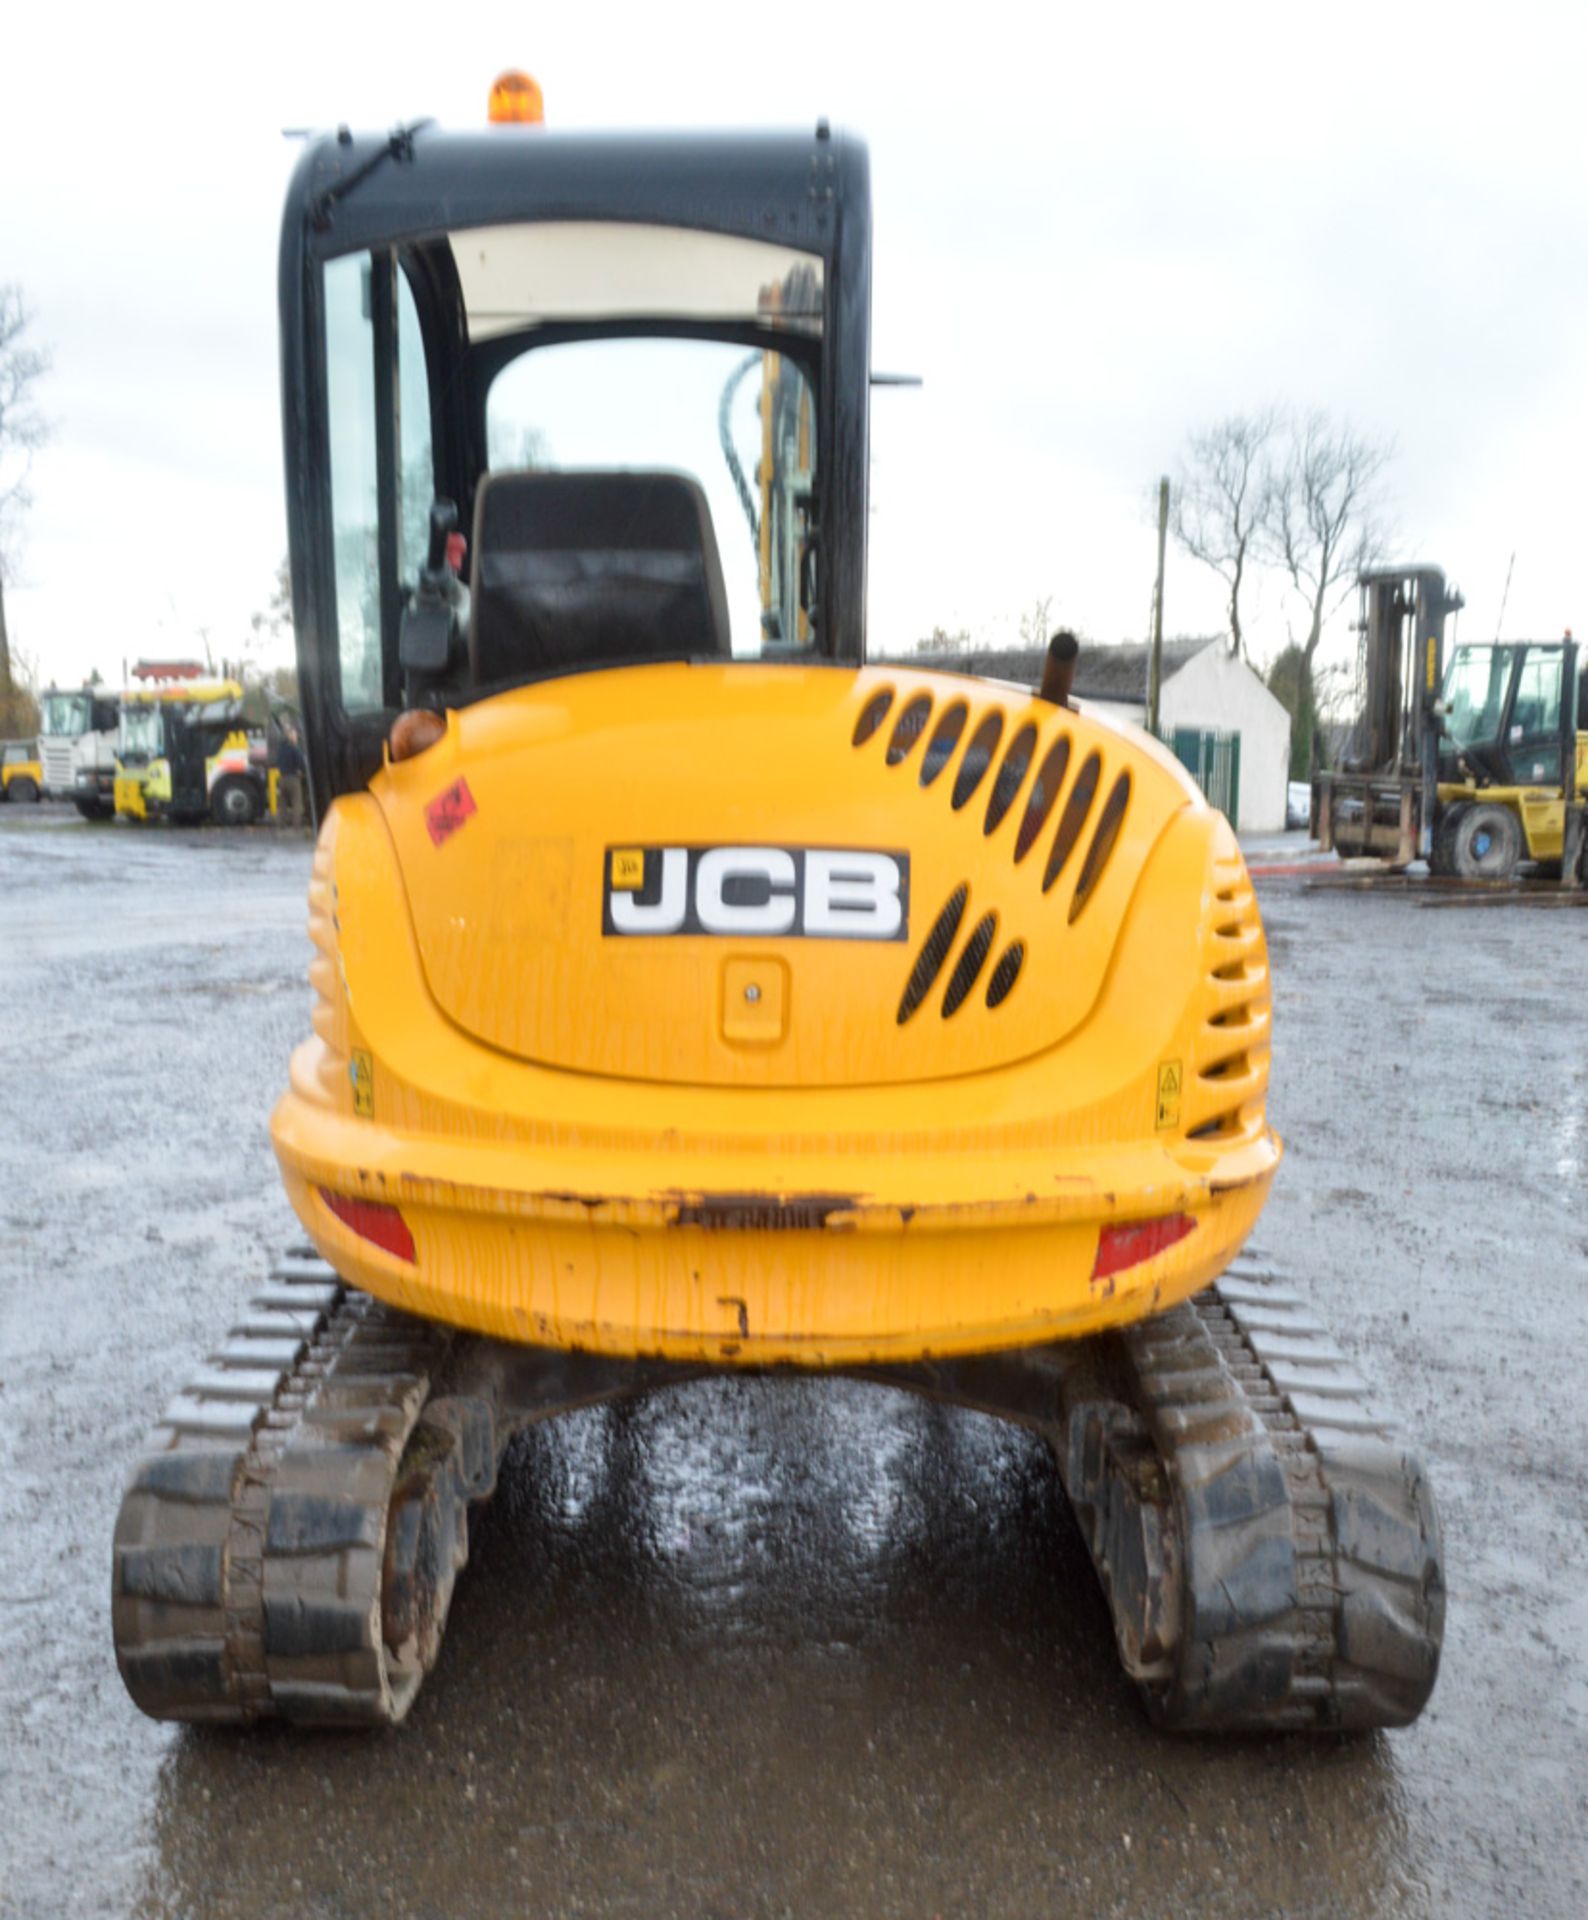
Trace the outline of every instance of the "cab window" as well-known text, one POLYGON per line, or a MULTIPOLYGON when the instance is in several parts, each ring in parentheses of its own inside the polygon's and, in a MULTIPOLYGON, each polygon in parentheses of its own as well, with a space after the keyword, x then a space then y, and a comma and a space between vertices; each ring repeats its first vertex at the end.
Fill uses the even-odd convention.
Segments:
POLYGON ((661 658, 801 658, 823 653, 818 422, 826 292, 821 259, 775 242, 623 223, 538 222, 472 230, 327 262, 322 271, 330 561, 340 710, 369 720, 415 699, 457 700, 561 672, 661 658), (456 507, 465 555, 445 605, 422 579, 438 499, 456 507))
POLYGON ((1444 694, 1448 731, 1459 746, 1497 740, 1512 664, 1511 649, 1489 645, 1468 645, 1457 648, 1447 672, 1444 694))
POLYGON ((1519 669, 1508 731, 1507 748, 1516 779, 1523 784, 1558 784, 1560 779, 1560 708, 1563 662, 1562 653, 1530 651, 1519 669))
POLYGON ((90 718, 91 697, 84 694, 49 694, 42 700, 40 728, 42 734, 51 737, 75 738, 87 730, 90 718))
POLYGON ((376 709, 395 703, 395 634, 405 587, 411 587, 423 562, 434 483, 428 386, 422 340, 412 292, 391 256, 357 255, 329 262, 325 270, 325 322, 336 622, 343 708, 350 711, 376 709), (376 402, 383 390, 395 396, 384 418, 376 402), (383 549, 382 525, 392 528, 391 551, 383 549), (381 447, 385 432, 393 441, 390 456, 381 447))
POLYGON ((736 658, 773 657, 811 649, 814 642, 815 551, 812 493, 816 460, 814 396, 807 375, 790 355, 717 340, 625 336, 542 346, 511 360, 490 387, 486 419, 491 471, 653 473, 684 476, 698 490, 720 571, 729 632, 726 649, 736 658))

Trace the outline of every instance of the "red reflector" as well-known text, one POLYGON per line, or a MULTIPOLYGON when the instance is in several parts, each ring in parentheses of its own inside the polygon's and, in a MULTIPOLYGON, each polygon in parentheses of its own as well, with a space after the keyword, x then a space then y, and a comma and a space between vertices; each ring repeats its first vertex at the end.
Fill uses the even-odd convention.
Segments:
POLYGON ((356 1234, 408 1263, 416 1263, 415 1247, 411 1234, 398 1209, 391 1205, 366 1201, 338 1194, 322 1187, 318 1191, 327 1208, 356 1234))
POLYGON ((1101 1231, 1092 1277, 1095 1282, 1149 1259, 1177 1243, 1195 1230, 1196 1221, 1191 1215, 1175 1214, 1145 1221, 1105 1225, 1101 1231))

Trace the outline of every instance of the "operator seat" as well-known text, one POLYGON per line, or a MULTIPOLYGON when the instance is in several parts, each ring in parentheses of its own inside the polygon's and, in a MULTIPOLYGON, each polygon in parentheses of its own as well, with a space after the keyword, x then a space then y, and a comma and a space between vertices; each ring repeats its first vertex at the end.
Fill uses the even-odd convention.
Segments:
POLYGON ((478 687, 605 661, 730 655, 729 622, 719 554, 707 502, 699 483, 685 474, 662 471, 505 471, 484 475, 477 490, 474 517, 469 664, 472 683, 478 687))

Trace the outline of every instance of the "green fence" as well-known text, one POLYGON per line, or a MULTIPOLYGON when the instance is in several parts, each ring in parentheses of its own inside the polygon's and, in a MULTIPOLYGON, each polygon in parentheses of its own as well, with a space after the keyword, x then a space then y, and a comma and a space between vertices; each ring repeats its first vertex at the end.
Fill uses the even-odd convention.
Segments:
POLYGON ((1179 760, 1191 773, 1209 802, 1221 810, 1233 825, 1238 817, 1241 737, 1239 733, 1180 728, 1162 737, 1179 760))

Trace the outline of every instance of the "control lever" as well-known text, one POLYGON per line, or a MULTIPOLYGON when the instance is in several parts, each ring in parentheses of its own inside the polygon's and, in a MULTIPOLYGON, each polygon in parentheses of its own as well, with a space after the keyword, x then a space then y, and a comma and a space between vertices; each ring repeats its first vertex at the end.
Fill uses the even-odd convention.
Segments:
POLYGON ((455 659, 461 659, 471 600, 459 572, 466 556, 467 540, 458 530, 458 510, 453 500, 437 499, 430 508, 427 562, 419 575, 417 586, 402 616, 399 640, 399 662, 407 675, 443 676, 455 659))

